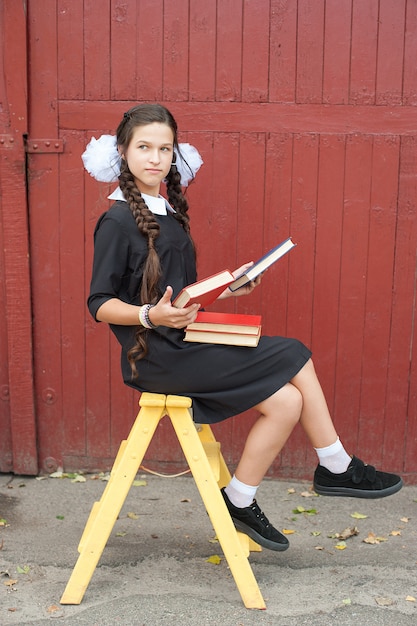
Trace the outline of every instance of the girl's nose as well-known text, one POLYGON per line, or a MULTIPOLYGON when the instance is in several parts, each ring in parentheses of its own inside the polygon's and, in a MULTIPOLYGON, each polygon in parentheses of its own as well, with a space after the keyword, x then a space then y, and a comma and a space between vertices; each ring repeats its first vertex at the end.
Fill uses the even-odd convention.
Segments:
POLYGON ((160 159, 159 152, 157 149, 151 151, 149 159, 152 163, 159 163, 160 159))

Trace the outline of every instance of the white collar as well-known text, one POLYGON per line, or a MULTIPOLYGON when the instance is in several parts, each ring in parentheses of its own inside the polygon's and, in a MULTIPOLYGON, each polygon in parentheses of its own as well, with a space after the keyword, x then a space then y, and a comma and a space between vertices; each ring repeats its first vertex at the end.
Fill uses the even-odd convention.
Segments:
MULTIPOLYGON (((167 200, 160 195, 158 197, 152 196, 143 193, 141 194, 148 207, 154 214, 161 215, 167 215, 168 210, 171 213, 175 213, 175 211, 170 205, 167 200)), ((126 202, 125 198, 121 189, 118 186, 108 197, 108 199, 113 200, 117 200, 126 202)))

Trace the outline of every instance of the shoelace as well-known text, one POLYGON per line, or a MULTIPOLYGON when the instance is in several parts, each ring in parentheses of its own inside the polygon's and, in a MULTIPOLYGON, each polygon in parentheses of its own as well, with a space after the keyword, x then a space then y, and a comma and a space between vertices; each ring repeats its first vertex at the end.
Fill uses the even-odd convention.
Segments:
POLYGON ((268 519, 260 508, 255 499, 253 503, 250 507, 262 524, 267 528, 270 526, 269 520, 268 519))

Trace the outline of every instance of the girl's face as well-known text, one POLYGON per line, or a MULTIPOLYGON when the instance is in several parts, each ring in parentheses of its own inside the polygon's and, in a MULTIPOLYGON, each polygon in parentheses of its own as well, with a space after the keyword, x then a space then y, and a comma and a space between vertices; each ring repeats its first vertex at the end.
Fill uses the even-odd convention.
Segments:
POLYGON ((154 196, 158 196, 161 182, 165 179, 170 169, 173 158, 173 143, 174 139, 173 132, 169 126, 163 123, 156 122, 146 125, 137 127, 133 133, 132 138, 126 151, 123 155, 127 162, 129 168, 134 177, 136 184, 140 192, 154 196))

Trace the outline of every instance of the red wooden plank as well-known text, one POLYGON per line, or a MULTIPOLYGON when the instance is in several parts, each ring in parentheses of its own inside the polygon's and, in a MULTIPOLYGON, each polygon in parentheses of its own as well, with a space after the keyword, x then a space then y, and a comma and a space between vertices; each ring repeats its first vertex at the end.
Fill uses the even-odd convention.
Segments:
MULTIPOLYGON (((297 104, 216 102, 211 103, 183 102, 175 103, 167 102, 167 106, 181 116, 182 128, 186 130, 207 132, 211 131, 234 132, 250 132, 295 133, 337 133, 392 134, 414 136, 417 131, 417 122, 414 107, 383 106, 379 107, 359 106, 306 104, 301 107, 297 104)), ((107 102, 94 102, 60 101, 59 106, 60 121, 62 129, 87 130, 91 128, 106 128, 113 119, 115 125, 126 108, 126 103, 121 101, 107 102)))
MULTIPOLYGON (((339 420, 339 434, 349 452, 361 453, 358 447, 358 432, 360 416, 360 400, 362 372, 362 361, 368 246, 369 216, 369 204, 371 181, 372 153, 372 137, 360 136, 347 138, 344 198, 343 231, 342 236, 338 335, 336 369, 335 411, 339 420)), ((366 447, 366 441, 362 445, 366 447)))
MULTIPOLYGON (((346 137, 342 135, 320 136, 318 183, 316 246, 314 269, 313 322, 312 347, 314 361, 331 413, 334 414, 335 368, 337 353, 338 321, 338 306, 340 279, 340 255, 342 236, 344 199, 343 197, 346 137)), ((339 415, 333 415, 337 428, 339 415)))
POLYGON ((394 282, 392 301, 392 321, 389 360, 389 371, 386 414, 386 424, 384 454, 387 466, 416 473, 416 423, 413 419, 415 409, 416 377, 411 377, 415 372, 415 353, 413 349, 413 335, 415 341, 415 295, 417 232, 416 180, 417 144, 416 138, 401 138, 401 147, 395 257, 394 282))
MULTIPOLYGON (((265 134, 251 133, 243 133, 240 138, 239 167, 239 185, 237 194, 238 210, 236 232, 231 234, 231 241, 236 240, 236 258, 233 270, 242 264, 251 261, 255 261, 263 255, 267 250, 264 240, 264 198, 266 139, 265 134)), ((263 276, 262 287, 254 291, 250 296, 233 298, 237 312, 252 314, 261 313, 261 306, 268 306, 268 295, 272 287, 276 268, 274 267, 263 276)))
MULTIPOLYGON (((110 58, 110 31, 109 26, 110 4, 110 0, 101 0, 99 4, 94 0, 84 0, 83 24, 84 40, 84 86, 85 98, 88 100, 108 100, 110 96, 110 71, 111 67, 110 58)), ((92 128, 95 124, 91 124, 86 128, 92 128)))
POLYGON ((325 7, 324 61, 323 76, 323 102, 334 104, 347 104, 349 100, 350 52, 351 38, 352 0, 327 0, 325 7))
POLYGON ((318 103, 322 102, 323 77, 323 52, 324 30, 324 0, 298 0, 297 46, 297 66, 296 89, 296 99, 297 103, 318 103))
POLYGON ((27 24, 24 4, 7 2, 1 5, 0 14, 2 19, 0 44, 4 76, 1 89, 3 96, 1 121, 3 129, 10 135, 8 144, 1 145, 0 191, 4 192, 2 196, 3 251, 5 286, 5 318, 7 325, 7 341, 8 387, 2 390, 2 401, 10 401, 11 433, 5 434, 6 440, 13 444, 6 455, 4 468, 22 474, 36 474, 38 469, 36 443, 36 428, 34 407, 31 296, 25 166, 25 156, 23 138, 28 129, 27 92, 27 24), (13 456, 13 468, 9 463, 13 456))
POLYGON ((393 104, 402 104, 403 76, 404 46, 405 24, 406 0, 380 0, 379 18, 377 67, 376 80, 376 104, 380 105, 393 104))
MULTIPOLYGON (((62 339, 62 387, 64 438, 63 446, 66 454, 85 454, 85 323, 86 307, 85 300, 84 216, 82 210, 63 209, 60 216, 60 268, 62 339)), ((80 174, 80 155, 84 149, 84 133, 63 133, 66 148, 60 159, 60 207, 82 207, 84 197, 83 178, 80 174)))
POLYGON ((127 2, 124 0, 112 0, 111 4, 110 21, 110 34, 111 38, 110 45, 111 54, 110 55, 111 99, 128 100, 135 100, 136 96, 136 82, 138 67, 136 56, 137 47, 136 42, 138 23, 137 18, 136 2, 127 2))
MULTIPOLYGON (((312 304, 314 281, 314 275, 317 197, 317 180, 319 145, 319 138, 315 135, 299 135, 294 137, 294 146, 292 162, 292 186, 290 232, 297 244, 297 249, 290 253, 288 260, 289 266, 289 281, 287 335, 298 339, 311 347, 312 317, 312 304)), ((307 443, 305 434, 298 426, 293 433, 289 444, 284 449, 282 453, 282 468, 289 468, 306 467, 307 454, 311 453, 311 448, 307 443)))
POLYGON ((163 9, 164 5, 163 0, 141 0, 138 4, 138 22, 139 26, 136 33, 137 43, 137 88, 136 99, 139 101, 145 100, 152 101, 159 101, 162 99, 163 87, 164 65, 163 58, 163 42, 164 24, 163 9))
POLYGON ((254 3, 249 0, 245 0, 243 11, 243 38, 242 61, 242 100, 249 102, 268 102, 269 62, 269 33, 270 11, 269 2, 254 3))
MULTIPOLYGON (((268 136, 265 166, 265 210, 264 235, 265 249, 269 249, 292 234, 290 227, 293 138, 291 134, 268 136)), ((286 335, 287 331, 288 266, 289 262, 289 256, 279 261, 279 267, 276 268, 273 283, 274 287, 268 294, 268 305, 262 309, 263 329, 266 334, 286 335)), ((264 287, 262 283, 261 288, 263 293, 264 287)))
MULTIPOLYGON (((363 370, 361 396, 361 419, 359 425, 359 437, 361 449, 367 452, 367 458, 372 458, 372 462, 381 466, 383 458, 384 431, 390 429, 390 417, 385 414, 387 377, 391 318, 391 300, 393 289, 393 281, 399 162, 399 137, 374 137, 372 173, 371 203, 369 221, 369 236, 366 284, 366 304, 363 349, 363 370)), ((397 427, 401 422, 401 416, 397 416, 397 427)))
POLYGON ((212 101, 215 97, 216 44, 216 2, 202 3, 190 2, 190 9, 189 77, 189 99, 199 101, 212 101))
MULTIPOLYGON (((11 429, 10 393, 9 378, 8 345, 8 332, 7 323, 3 323, 0 328, 0 472, 11 472, 13 469, 13 463, 11 429)), ((7 187, 10 181, 7 175, 7 181, 3 180, 2 172, 8 174, 10 167, 5 152, 0 152, 0 161, 1 165, 0 178, 0 266, 0 315, 2 320, 7 320, 7 305, 6 274, 5 269, 6 265, 6 261, 4 253, 5 247, 5 242, 3 234, 3 224, 6 218, 3 214, 3 205, 2 201, 7 187)), ((0 128, 2 132, 10 129, 2 124, 0 128)), ((0 94, 0 101, 4 101, 3 94, 0 94)), ((0 39, 0 50, 2 51, 2 42, 0 39)), ((0 38, 2 34, 0 30, 0 38)))
MULTIPOLYGON (((57 44, 58 48, 57 52, 58 66, 58 88, 59 98, 68 99, 82 99, 84 96, 84 61, 83 38, 83 0, 58 0, 57 5, 57 44)), ((45 31, 44 36, 48 36, 45 31)))
POLYGON ((271 0, 270 29, 270 69, 269 102, 295 102, 296 76, 297 34, 297 2, 291 2, 283 3, 282 0, 271 0))
POLYGON ((237 101, 241 100, 241 73, 243 18, 243 11, 241 3, 237 3, 230 0, 223 0, 217 4, 217 46, 216 69, 216 100, 237 101))
POLYGON ((352 21, 351 62, 350 85, 350 102, 353 104, 375 104, 376 77, 376 71, 378 36, 378 8, 379 0, 367 0, 367 2, 353 2, 352 21))
MULTIPOLYGON (((100 458, 110 457, 110 433, 111 395, 110 372, 111 368, 110 353, 111 332, 106 324, 95 322, 87 311, 85 328, 86 336, 85 342, 86 350, 86 440, 87 452, 89 456, 100 458)), ((85 236, 85 302, 88 296, 91 277, 93 254, 93 234, 97 220, 109 207, 110 203, 106 198, 109 193, 110 186, 95 182, 86 172, 84 175, 85 236)), ((100 133, 93 133, 96 137, 100 133)), ((87 144, 90 137, 86 137, 87 144)))
POLYGON ((417 3, 409 0, 406 6, 406 23, 405 30, 404 53, 403 93, 403 105, 417 105, 417 65, 416 61, 417 57, 417 3))
POLYGON ((163 96, 166 101, 183 101, 188 100, 188 62, 189 40, 189 11, 188 0, 177 0, 173 3, 164 3, 163 40, 164 49, 163 54, 163 96))

